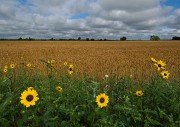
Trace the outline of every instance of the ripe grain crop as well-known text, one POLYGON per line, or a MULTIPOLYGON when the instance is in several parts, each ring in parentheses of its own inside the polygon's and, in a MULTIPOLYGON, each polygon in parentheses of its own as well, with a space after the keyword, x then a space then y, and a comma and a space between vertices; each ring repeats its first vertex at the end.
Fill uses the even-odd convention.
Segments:
POLYGON ((172 75, 172 77, 180 77, 180 41, 104 41, 106 42, 98 41, 38 41, 0 41, 0 67, 2 68, 6 65, 14 64, 18 65, 30 63, 34 66, 36 71, 44 73, 46 67, 43 63, 39 61, 40 59, 47 60, 55 60, 55 68, 57 68, 57 71, 61 72, 61 70, 64 66, 64 62, 67 62, 69 64, 73 64, 75 69, 82 75, 87 75, 95 77, 102 77, 107 74, 110 76, 114 74, 119 75, 130 75, 138 77, 138 76, 143 77, 151 74, 151 75, 157 71, 154 67, 150 62, 150 58, 152 57, 156 59, 165 61, 168 66, 166 67, 172 75))

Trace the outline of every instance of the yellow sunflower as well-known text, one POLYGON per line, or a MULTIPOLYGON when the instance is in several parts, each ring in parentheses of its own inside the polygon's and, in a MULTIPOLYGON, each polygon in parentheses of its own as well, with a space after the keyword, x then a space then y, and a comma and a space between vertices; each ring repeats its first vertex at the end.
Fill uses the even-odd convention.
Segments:
POLYGON ((69 64, 66 62, 64 62, 64 66, 67 66, 69 64))
POLYGON ((21 92, 21 96, 20 99, 21 99, 20 103, 24 105, 25 107, 26 105, 26 109, 27 108, 31 106, 34 106, 36 101, 40 99, 36 96, 38 96, 38 92, 37 94, 36 90, 32 89, 33 90, 29 89, 28 90, 24 90, 22 94, 21 92))
POLYGON ((30 68, 32 66, 31 63, 28 63, 26 66, 30 68))
POLYGON ((48 60, 47 63, 50 64, 51 62, 51 60, 48 60))
POLYGON ((166 69, 164 68, 166 65, 166 63, 160 60, 158 61, 154 64, 158 69, 158 71, 161 69, 166 69))
POLYGON ((130 73, 130 79, 134 78, 133 77, 132 73, 131 75, 130 73))
POLYGON ((4 71, 5 74, 8 70, 7 68, 4 68, 3 72, 4 71))
POLYGON ((162 71, 161 73, 162 77, 168 79, 170 74, 168 71, 162 71))
POLYGON ((13 68, 11 69, 15 68, 15 64, 10 64, 10 68, 13 68))
POLYGON ((6 65, 3 67, 6 69, 9 67, 6 65))
POLYGON ((105 107, 106 107, 109 101, 109 97, 104 93, 99 94, 97 97, 96 95, 96 100, 97 104, 100 108, 105 107))
POLYGON ((61 86, 57 86, 56 88, 60 93, 62 91, 62 87, 61 86))
POLYGON ((53 64, 55 63, 55 60, 51 60, 50 63, 53 64))
POLYGON ((48 65, 48 66, 53 67, 54 67, 55 60, 49 60, 47 61, 48 65))
POLYGON ((151 58, 151 61, 154 63, 158 63, 156 62, 158 61, 153 58, 151 58))
POLYGON ((142 96, 143 95, 143 91, 141 90, 137 90, 136 93, 137 96, 142 96))
POLYGON ((68 69, 68 73, 71 75, 73 72, 74 68, 72 64, 70 64, 68 69))

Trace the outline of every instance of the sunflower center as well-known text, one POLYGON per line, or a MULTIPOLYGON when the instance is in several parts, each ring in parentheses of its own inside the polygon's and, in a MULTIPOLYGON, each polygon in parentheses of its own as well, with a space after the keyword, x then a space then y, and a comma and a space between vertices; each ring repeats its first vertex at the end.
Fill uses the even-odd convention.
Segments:
POLYGON ((69 71, 72 71, 72 68, 69 68, 69 71))
POLYGON ((27 101, 31 102, 33 99, 33 95, 28 95, 26 98, 27 101))
POLYGON ((101 98, 100 101, 102 103, 104 103, 105 99, 103 98, 101 98))
POLYGON ((158 67, 162 67, 162 65, 160 64, 158 64, 158 67))
POLYGON ((165 74, 164 72, 164 76, 167 76, 166 72, 165 74))

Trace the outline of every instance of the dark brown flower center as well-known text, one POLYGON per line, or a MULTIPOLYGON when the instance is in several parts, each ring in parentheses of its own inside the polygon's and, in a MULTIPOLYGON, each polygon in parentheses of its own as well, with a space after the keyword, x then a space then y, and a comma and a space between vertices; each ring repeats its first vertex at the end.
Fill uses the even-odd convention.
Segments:
POLYGON ((164 73, 164 76, 167 76, 167 73, 164 73))
POLYGON ((33 95, 28 95, 26 98, 27 101, 31 102, 33 99, 33 95))
POLYGON ((158 67, 162 67, 162 65, 160 64, 158 64, 158 67))
POLYGON ((105 99, 103 98, 101 98, 100 101, 102 103, 104 103, 105 99))
POLYGON ((72 68, 69 68, 69 71, 72 71, 72 68))

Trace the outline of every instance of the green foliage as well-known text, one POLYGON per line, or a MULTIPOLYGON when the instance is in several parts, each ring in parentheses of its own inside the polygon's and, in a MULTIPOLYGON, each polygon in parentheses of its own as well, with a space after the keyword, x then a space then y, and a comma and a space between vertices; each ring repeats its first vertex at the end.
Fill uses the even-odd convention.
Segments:
POLYGON ((0 126, 12 126, 17 127, 26 126, 37 127, 35 126, 54 127, 119 127, 176 127, 180 126, 180 97, 179 99, 180 91, 180 81, 178 78, 171 81, 165 80, 159 77, 152 77, 150 81, 146 81, 138 82, 128 77, 120 77, 114 76, 104 77, 101 82, 91 77, 84 77, 80 78, 77 74, 72 75, 64 74, 59 77, 54 74, 53 67, 46 61, 40 60, 47 65, 47 75, 35 74, 31 73, 29 74, 27 69, 17 72, 13 69, 8 71, 8 74, 4 74, 1 70, 0 85, 0 126), (20 103, 20 97, 22 92, 28 88, 26 87, 34 87, 38 94, 39 100, 37 101, 35 106, 26 107, 20 103), (107 107, 99 108, 96 102, 96 96, 101 93, 104 93, 109 96, 109 102, 107 107), (143 90, 144 95, 138 96, 135 94, 137 90, 143 90), (63 90, 59 93, 56 89, 57 86, 61 86, 63 90))
POLYGON ((120 38, 121 41, 125 41, 126 40, 126 36, 125 38, 124 36, 120 38))
POLYGON ((159 36, 156 36, 154 35, 150 37, 150 40, 154 40, 155 41, 160 40, 159 36))

